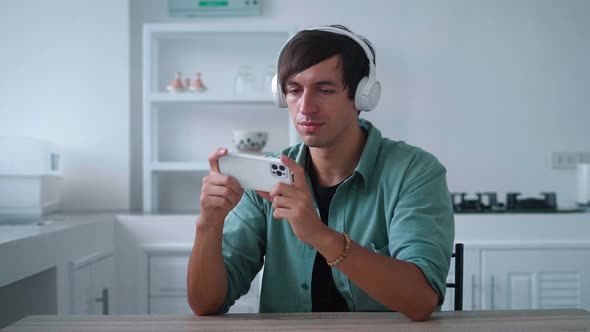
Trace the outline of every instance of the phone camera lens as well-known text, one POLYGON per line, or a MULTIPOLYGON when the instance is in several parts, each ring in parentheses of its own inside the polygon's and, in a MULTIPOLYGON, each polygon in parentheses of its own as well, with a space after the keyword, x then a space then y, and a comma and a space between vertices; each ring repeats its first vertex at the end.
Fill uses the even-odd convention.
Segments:
POLYGON ((279 165, 279 169, 282 171, 285 171, 285 167, 281 165, 280 167, 279 165))
POLYGON ((276 164, 272 164, 272 166, 271 166, 273 170, 276 170, 278 168, 276 164))
POLYGON ((276 173, 278 176, 282 176, 282 172, 281 171, 277 171, 276 173))

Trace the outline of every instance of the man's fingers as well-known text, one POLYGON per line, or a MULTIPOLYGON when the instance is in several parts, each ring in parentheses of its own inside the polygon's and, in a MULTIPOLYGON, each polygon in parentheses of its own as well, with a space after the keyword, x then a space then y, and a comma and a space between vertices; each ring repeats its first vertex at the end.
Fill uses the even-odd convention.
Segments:
POLYGON ((243 190, 239 182, 233 177, 228 175, 217 173, 211 173, 203 177, 203 185, 210 185, 228 187, 236 194, 240 194, 243 190))
POLYGON ((214 151, 208 158, 209 163, 211 172, 220 173, 218 163, 219 158, 227 154, 227 149, 225 148, 219 148, 214 151))
POLYGON ((213 196, 203 193, 201 199, 201 201, 204 207, 221 208, 226 208, 226 209, 232 206, 232 203, 227 197, 213 196), (207 197, 202 197, 205 196, 207 197))
POLYGON ((277 209, 284 208, 288 208, 288 206, 286 206, 286 199, 289 200, 283 196, 274 196, 272 200, 272 206, 275 210, 277 209))
POLYGON ((284 155, 281 155, 279 160, 293 172, 294 182, 295 185, 300 187, 301 186, 307 186, 306 181, 305 172, 303 168, 294 160, 284 155))
POLYGON ((240 191, 236 192, 232 188, 225 186, 214 185, 210 185, 205 188, 205 193, 211 196, 215 196, 228 198, 231 201, 237 201, 239 198, 241 193, 240 191))
POLYGON ((273 218, 278 219, 289 219, 289 209, 279 208, 278 209, 274 209, 273 214, 273 218))

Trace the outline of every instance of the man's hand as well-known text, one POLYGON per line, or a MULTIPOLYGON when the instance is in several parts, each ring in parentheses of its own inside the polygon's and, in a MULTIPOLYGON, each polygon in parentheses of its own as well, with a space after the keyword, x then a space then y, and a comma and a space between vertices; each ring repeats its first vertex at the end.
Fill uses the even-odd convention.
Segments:
POLYGON ((210 167, 210 171, 208 175, 203 178, 203 182, 200 199, 200 214, 198 223, 204 225, 223 225, 225 218, 229 213, 237 204, 240 200, 244 191, 236 179, 230 176, 219 173, 218 159, 227 154, 227 149, 221 148, 214 151, 208 158, 210 167))
POLYGON ((272 202, 274 210, 273 217, 277 219, 286 219, 290 224, 295 234, 300 240, 313 246, 320 240, 320 235, 328 229, 326 225, 322 222, 314 206, 311 194, 306 182, 306 178, 304 170, 295 160, 291 159, 282 154, 279 160, 293 172, 294 178, 293 184, 278 183, 270 193, 256 191, 260 196, 272 202))

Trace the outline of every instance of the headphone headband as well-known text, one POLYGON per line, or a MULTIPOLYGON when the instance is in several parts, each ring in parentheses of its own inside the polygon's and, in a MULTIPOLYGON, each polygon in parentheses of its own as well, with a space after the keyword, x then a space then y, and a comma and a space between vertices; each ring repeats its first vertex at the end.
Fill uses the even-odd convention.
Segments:
POLYGON ((346 36, 355 41, 359 44, 364 51, 370 64, 375 65, 375 59, 373 53, 369 47, 366 41, 364 40, 356 34, 341 28, 333 27, 329 26, 316 27, 305 29, 305 31, 324 31, 346 36))

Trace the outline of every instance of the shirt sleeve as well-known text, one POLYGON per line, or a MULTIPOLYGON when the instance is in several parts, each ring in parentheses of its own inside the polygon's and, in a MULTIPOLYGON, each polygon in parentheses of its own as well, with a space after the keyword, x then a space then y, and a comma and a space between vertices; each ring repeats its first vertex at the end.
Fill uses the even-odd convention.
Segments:
POLYGON ((443 303, 446 290, 446 280, 449 268, 454 238, 454 220, 452 204, 446 181, 446 169, 433 157, 433 162, 413 167, 407 172, 394 212, 389 231, 389 248, 394 258, 412 263, 420 268, 430 285, 439 296, 439 305, 443 303))
POLYGON ((223 305, 217 313, 226 313, 239 297, 247 293, 254 278, 263 266, 266 241, 266 219, 263 200, 253 191, 247 190, 238 204, 227 216, 224 224, 222 246, 222 254, 227 275, 228 291, 223 305))

